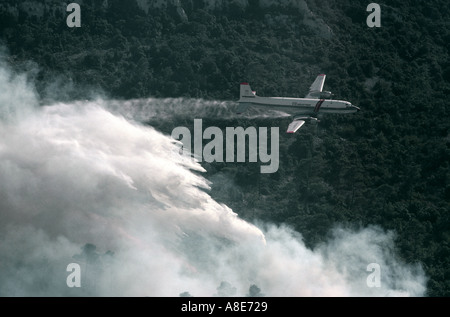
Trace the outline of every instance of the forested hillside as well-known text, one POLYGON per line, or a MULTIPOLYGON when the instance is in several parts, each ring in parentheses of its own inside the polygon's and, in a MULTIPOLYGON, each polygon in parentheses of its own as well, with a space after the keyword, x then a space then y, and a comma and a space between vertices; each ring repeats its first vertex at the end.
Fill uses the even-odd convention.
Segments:
MULTIPOLYGON (((91 0, 80 1, 82 17, 80 29, 66 26, 66 4, 51 0, 43 2, 2 0, 0 4, 0 38, 9 52, 9 62, 18 70, 34 69, 30 74, 43 100, 55 98, 84 99, 99 93, 112 98, 178 97, 223 100, 238 100, 239 82, 248 81, 260 96, 282 96, 303 97, 317 74, 327 73, 325 89, 333 92, 336 99, 348 100, 362 109, 358 114, 346 116, 324 116, 318 126, 306 126, 292 136, 282 133, 289 122, 288 118, 268 119, 204 120, 215 126, 280 126, 280 166, 277 173, 261 175, 258 163, 241 164, 221 163, 204 164, 206 177, 213 181, 211 195, 246 219, 289 224, 302 234, 307 244, 312 248, 326 237, 330 229, 338 225, 353 227, 376 225, 396 233, 396 245, 404 263, 421 263, 429 279, 427 296, 450 296, 450 120, 448 99, 450 94, 450 3, 446 1, 397 1, 381 2, 381 28, 369 28, 366 23, 368 1, 345 0, 270 1, 256 0, 223 2, 202 0, 152 1, 91 0)), ((148 122, 168 134, 178 123, 169 126, 156 122, 148 122)))

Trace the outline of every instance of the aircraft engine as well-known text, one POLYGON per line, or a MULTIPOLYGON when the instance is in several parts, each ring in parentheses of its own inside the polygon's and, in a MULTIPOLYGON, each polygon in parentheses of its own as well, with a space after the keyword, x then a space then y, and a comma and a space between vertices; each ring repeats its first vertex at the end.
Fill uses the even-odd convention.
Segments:
POLYGON ((332 93, 329 91, 322 91, 320 94, 320 99, 331 99, 332 97, 332 93))

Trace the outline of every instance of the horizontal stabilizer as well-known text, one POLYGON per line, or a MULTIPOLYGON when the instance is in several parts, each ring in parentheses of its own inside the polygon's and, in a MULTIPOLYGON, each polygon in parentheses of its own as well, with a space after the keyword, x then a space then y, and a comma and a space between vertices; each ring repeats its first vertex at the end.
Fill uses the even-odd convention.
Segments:
POLYGON ((236 113, 238 114, 242 114, 244 112, 248 109, 249 103, 241 102, 238 105, 237 110, 236 108, 236 113))

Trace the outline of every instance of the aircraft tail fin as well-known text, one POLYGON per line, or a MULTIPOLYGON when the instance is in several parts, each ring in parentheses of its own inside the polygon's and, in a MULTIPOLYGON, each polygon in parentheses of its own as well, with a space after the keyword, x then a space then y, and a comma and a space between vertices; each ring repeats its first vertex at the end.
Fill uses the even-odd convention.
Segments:
POLYGON ((254 98, 256 98, 256 92, 252 90, 249 84, 247 83, 241 83, 240 86, 240 96, 239 103, 238 107, 236 111, 239 114, 246 111, 248 107, 251 103, 254 98))
POLYGON ((255 98, 256 96, 256 92, 252 90, 249 84, 247 83, 241 83, 240 86, 240 100, 251 98, 255 98))

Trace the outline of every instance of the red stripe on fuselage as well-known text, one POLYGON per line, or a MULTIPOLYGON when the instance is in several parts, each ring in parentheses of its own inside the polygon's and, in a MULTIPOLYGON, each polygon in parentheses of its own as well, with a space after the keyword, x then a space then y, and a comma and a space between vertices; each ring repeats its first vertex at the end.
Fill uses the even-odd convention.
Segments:
POLYGON ((319 110, 321 106, 324 101, 324 99, 320 99, 317 103, 315 107, 314 111, 316 114, 319 110))

